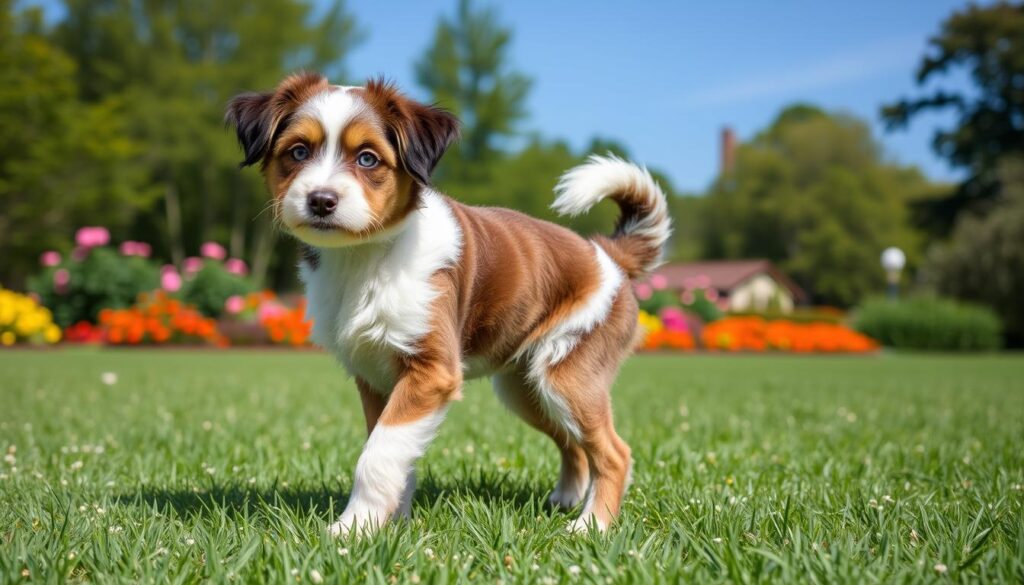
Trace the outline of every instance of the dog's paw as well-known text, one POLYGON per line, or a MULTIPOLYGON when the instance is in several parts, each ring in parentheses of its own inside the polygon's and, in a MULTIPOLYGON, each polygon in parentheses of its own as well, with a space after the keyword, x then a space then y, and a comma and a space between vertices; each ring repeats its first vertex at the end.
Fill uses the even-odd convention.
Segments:
POLYGON ((548 499, 549 503, 553 506, 565 510, 571 509, 578 505, 584 499, 586 492, 586 488, 570 487, 565 487, 560 484, 552 491, 548 499))
POLYGON ((567 529, 569 533, 576 534, 585 534, 591 531, 602 532, 606 531, 606 526, 598 519, 594 516, 585 514, 568 524, 567 529))
POLYGON ((345 512, 341 516, 337 521, 328 527, 329 534, 333 537, 344 537, 354 532, 358 536, 362 536, 371 534, 379 529, 382 523, 379 521, 378 516, 370 514, 361 514, 345 512))

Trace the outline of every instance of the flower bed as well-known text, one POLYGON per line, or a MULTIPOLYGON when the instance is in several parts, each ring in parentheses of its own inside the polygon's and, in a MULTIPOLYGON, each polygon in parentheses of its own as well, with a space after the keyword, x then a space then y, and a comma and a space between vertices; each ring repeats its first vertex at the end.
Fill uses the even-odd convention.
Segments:
POLYGON ((769 351, 805 353, 815 352, 836 353, 860 353, 877 351, 878 345, 872 339, 844 326, 831 323, 798 323, 787 320, 768 321, 758 317, 730 317, 708 324, 701 333, 701 344, 706 349, 711 350, 764 352, 769 351))
POLYGON ((59 342, 62 337, 61 329, 53 321, 53 316, 50 310, 40 305, 33 297, 0 288, 0 346, 12 346, 16 344, 50 345, 59 342))
POLYGON ((219 332, 215 319, 205 317, 194 308, 170 297, 162 291, 152 293, 145 293, 140 296, 137 304, 127 309, 105 309, 100 312, 100 324, 103 329, 103 341, 108 344, 117 345, 202 344, 224 347, 230 344, 219 332))

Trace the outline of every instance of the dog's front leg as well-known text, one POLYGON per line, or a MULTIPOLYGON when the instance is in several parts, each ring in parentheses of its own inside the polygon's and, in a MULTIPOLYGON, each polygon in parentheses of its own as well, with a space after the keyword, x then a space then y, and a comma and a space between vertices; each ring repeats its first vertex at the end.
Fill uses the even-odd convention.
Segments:
POLYGON ((415 466, 434 436, 446 412, 448 403, 457 393, 461 384, 459 369, 430 364, 412 364, 402 373, 366 443, 357 464, 349 503, 339 519, 329 528, 333 535, 346 534, 354 529, 372 531, 409 507, 415 485, 415 466))

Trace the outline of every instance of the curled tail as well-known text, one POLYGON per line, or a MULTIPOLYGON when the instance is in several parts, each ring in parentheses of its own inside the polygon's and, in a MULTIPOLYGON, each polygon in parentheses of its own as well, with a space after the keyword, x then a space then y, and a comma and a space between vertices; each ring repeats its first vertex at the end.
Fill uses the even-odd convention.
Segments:
POLYGON ((555 189, 557 197, 551 208, 560 214, 573 216, 580 215, 605 198, 612 198, 620 206, 621 214, 612 236, 594 238, 626 272, 630 278, 642 277, 661 264, 663 246, 672 232, 665 195, 646 169, 609 154, 605 156, 593 155, 583 164, 567 171, 561 178, 555 189))

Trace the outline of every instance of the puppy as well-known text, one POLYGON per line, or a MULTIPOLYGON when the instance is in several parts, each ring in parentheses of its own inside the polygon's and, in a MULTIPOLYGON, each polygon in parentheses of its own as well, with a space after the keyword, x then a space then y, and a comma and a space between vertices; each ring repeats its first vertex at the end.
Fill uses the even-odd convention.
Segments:
POLYGON ((415 484, 415 468, 466 379, 491 375, 497 396, 513 412, 550 437, 561 452, 561 475, 549 501, 562 508, 584 507, 569 529, 607 528, 619 511, 631 472, 630 449, 614 430, 609 392, 621 364, 633 346, 638 310, 629 282, 656 267, 671 229, 664 194, 646 171, 615 157, 595 157, 561 177, 554 208, 562 214, 579 215, 607 196, 618 204, 622 212, 613 236, 585 239, 565 228, 504 209, 472 207, 454 201, 430 187, 431 172, 458 133, 458 121, 446 111, 410 100, 385 81, 369 81, 365 87, 331 86, 323 76, 308 73, 287 77, 273 92, 239 95, 230 102, 226 120, 235 126, 245 157, 242 165, 261 164, 279 222, 306 246, 300 270, 305 286, 315 342, 333 353, 357 382, 369 436, 355 469, 351 500, 330 531, 335 535, 379 526, 390 519, 409 515, 415 484))

